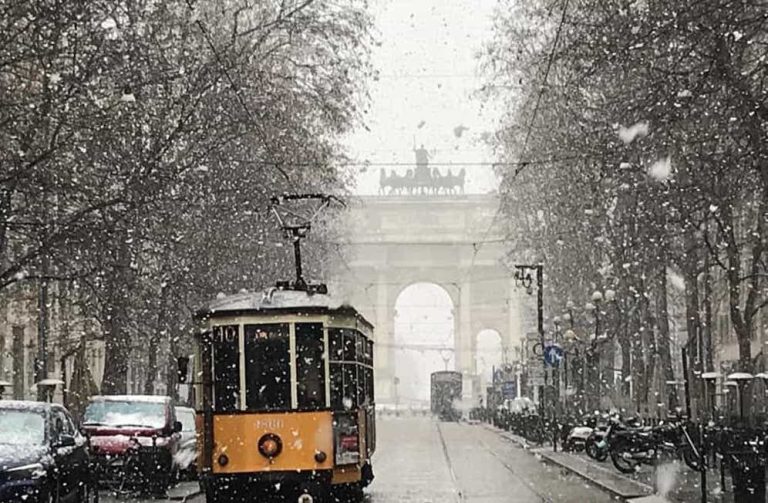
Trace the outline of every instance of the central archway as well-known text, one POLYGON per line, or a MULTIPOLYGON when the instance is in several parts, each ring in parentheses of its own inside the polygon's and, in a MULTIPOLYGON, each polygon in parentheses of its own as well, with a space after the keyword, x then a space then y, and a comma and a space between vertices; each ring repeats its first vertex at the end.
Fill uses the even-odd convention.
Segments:
POLYGON ((394 334, 394 346, 393 350, 396 388, 395 403, 419 407, 429 407, 430 373, 440 370, 454 370, 456 360, 454 338, 455 325, 454 320, 453 302, 447 291, 434 283, 414 283, 402 290, 395 301, 394 334))

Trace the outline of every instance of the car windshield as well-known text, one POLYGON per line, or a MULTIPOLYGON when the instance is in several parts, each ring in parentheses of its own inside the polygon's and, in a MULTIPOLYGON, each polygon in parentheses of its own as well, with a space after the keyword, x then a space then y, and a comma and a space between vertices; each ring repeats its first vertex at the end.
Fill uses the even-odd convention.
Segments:
POLYGON ((165 425, 165 406, 161 403, 134 401, 110 401, 106 400, 92 402, 87 406, 84 416, 84 425, 123 427, 138 427, 161 428, 165 425))
POLYGON ((195 413, 193 410, 185 409, 176 409, 177 420, 181 422, 182 426, 182 431, 195 431, 195 413))
POLYGON ((0 444, 11 445, 38 445, 43 443, 45 439, 45 419, 43 413, 29 410, 0 409, 0 444))

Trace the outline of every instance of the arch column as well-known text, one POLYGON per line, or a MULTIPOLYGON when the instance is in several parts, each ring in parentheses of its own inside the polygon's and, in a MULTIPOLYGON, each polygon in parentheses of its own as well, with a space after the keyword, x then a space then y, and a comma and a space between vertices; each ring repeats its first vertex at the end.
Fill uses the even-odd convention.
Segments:
POLYGON ((455 321, 454 344, 456 349, 455 366, 456 370, 465 375, 470 375, 474 376, 476 369, 475 363, 476 343, 472 328, 471 301, 471 285, 467 280, 461 284, 459 295, 458 310, 458 316, 455 321))
POLYGON ((523 324, 521 306, 514 280, 511 276, 508 283, 507 295, 508 309, 508 326, 507 333, 502 336, 502 349, 506 351, 510 362, 514 356, 514 347, 519 346, 523 338, 523 324))
POLYGON ((390 403, 394 401, 394 372, 393 345, 394 341, 393 326, 393 309, 391 305, 393 301, 386 275, 379 273, 376 292, 376 304, 375 308, 376 318, 376 325, 375 370, 376 380, 375 398, 378 403, 390 403))

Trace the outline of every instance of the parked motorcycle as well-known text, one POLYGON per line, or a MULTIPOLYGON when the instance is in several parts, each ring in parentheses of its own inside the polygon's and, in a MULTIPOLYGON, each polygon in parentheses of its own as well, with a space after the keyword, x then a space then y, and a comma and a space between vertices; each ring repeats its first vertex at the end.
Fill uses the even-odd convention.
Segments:
POLYGON ((569 425, 567 433, 562 441, 564 450, 571 452, 580 452, 586 449, 588 439, 592 435, 597 424, 597 418, 593 415, 587 415, 582 417, 580 423, 578 424, 569 425))
POLYGON ((666 422, 654 428, 628 429, 610 434, 610 456, 615 467, 623 473, 634 473, 639 465, 644 464, 653 465, 660 455, 664 454, 681 459, 692 469, 698 470, 700 465, 699 452, 684 423, 671 424, 666 422))
POLYGON ((639 419, 631 418, 625 422, 618 414, 613 415, 604 415, 598 423, 586 441, 585 446, 585 450, 588 456, 600 462, 605 461, 609 455, 610 441, 610 437, 613 432, 623 431, 629 428, 640 428, 639 419))

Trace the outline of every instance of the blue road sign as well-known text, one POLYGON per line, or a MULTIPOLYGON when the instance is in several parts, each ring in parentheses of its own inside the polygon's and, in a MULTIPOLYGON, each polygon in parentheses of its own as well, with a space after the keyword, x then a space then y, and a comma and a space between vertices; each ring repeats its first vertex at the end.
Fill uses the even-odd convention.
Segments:
POLYGON ((505 399, 513 399, 517 398, 517 385, 515 381, 508 382, 502 383, 501 389, 502 393, 502 397, 505 399))
POLYGON ((544 361, 547 366, 558 368, 563 358, 563 350, 559 345, 553 344, 545 347, 544 350, 544 361))

